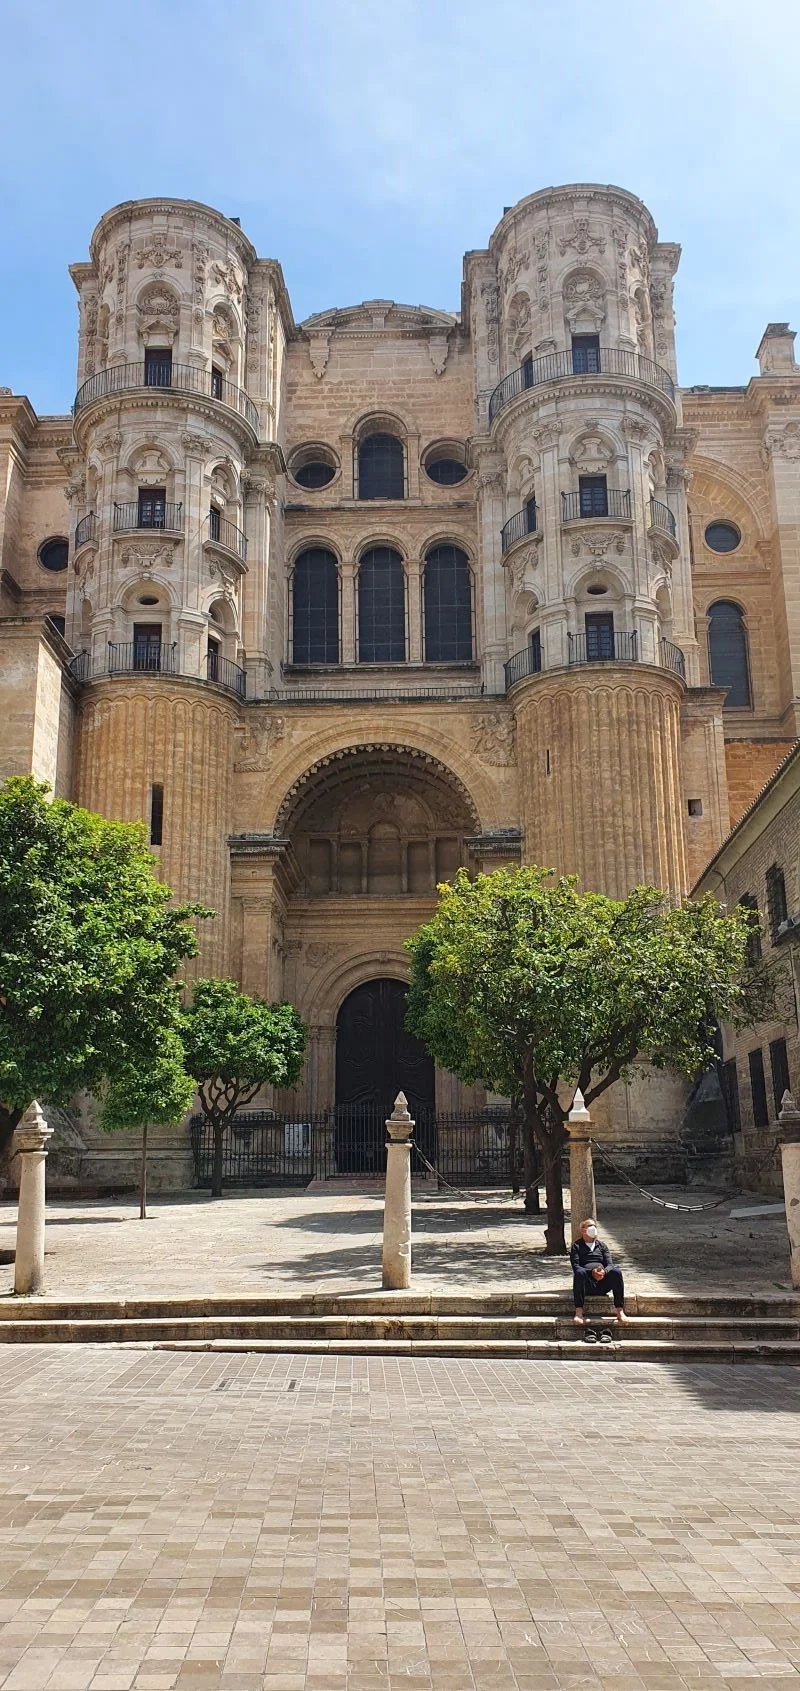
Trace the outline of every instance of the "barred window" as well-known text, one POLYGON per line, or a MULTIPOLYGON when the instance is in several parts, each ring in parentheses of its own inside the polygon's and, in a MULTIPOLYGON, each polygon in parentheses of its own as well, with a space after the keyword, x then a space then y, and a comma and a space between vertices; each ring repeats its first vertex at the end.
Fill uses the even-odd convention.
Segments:
POLYGON ((382 498, 391 499, 403 499, 405 495, 405 458, 403 444, 396 436, 384 433, 372 433, 362 440, 358 450, 358 497, 362 500, 382 498))
POLYGON ((779 927, 788 917, 788 909, 783 869, 775 863, 766 872, 767 905, 771 937, 774 944, 777 940, 779 927))
POLYGON ((468 559, 464 551, 453 545, 439 545, 428 553, 425 566, 423 601, 424 605, 425 659, 430 662, 470 661, 473 655, 471 585, 468 559))
POLYGON ((754 1126, 761 1127, 768 1125, 769 1117, 762 1049, 758 1048, 749 1052, 748 1059, 750 1076, 754 1126))
POLYGON ((319 547, 304 550, 296 559, 292 579, 292 658, 294 663, 339 663, 339 601, 337 560, 328 549, 319 547))
POLYGON ((405 660, 405 580, 402 560, 397 552, 385 545, 369 549, 363 556, 358 575, 358 661, 366 663, 401 662, 405 660))
POLYGON ((741 1131, 740 1107, 736 1058, 732 1058, 721 1064, 719 1074, 722 1094, 731 1133, 737 1133, 741 1131))
POLYGON ((723 709, 750 707, 751 699, 747 637, 741 608, 733 602, 719 601, 708 607, 709 631, 709 662, 712 685, 728 689, 723 709))
POLYGON ((746 962, 751 967, 755 966, 762 957, 762 947, 760 921, 758 903, 754 895, 746 893, 739 900, 739 907, 750 914, 750 931, 748 937, 746 953, 746 962))
POLYGON ((769 1048, 775 1116, 780 1114, 783 1095, 790 1087, 787 1047, 785 1038, 780 1038, 770 1042, 769 1048))

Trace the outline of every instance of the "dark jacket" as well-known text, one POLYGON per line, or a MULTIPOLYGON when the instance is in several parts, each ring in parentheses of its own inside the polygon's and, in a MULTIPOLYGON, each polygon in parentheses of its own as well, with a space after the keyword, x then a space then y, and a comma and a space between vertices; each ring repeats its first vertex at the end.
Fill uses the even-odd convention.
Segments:
POLYGON ((578 1268, 592 1268, 600 1266, 607 1270, 614 1266, 609 1248, 598 1239, 593 1241, 594 1249, 581 1237, 571 1246, 570 1257, 573 1272, 578 1268))

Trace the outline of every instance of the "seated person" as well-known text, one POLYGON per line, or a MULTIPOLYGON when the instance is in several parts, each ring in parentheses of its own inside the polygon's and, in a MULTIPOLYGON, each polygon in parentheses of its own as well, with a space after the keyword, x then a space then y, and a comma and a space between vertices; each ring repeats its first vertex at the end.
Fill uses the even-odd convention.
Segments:
POLYGON ((573 1287, 576 1325, 585 1322, 584 1307, 586 1295, 599 1296, 612 1293, 617 1319, 621 1322, 628 1320, 624 1308, 624 1286, 622 1272, 613 1266, 610 1250, 599 1238, 596 1222, 590 1218, 581 1223, 580 1237, 571 1245, 570 1256, 573 1273, 573 1287))

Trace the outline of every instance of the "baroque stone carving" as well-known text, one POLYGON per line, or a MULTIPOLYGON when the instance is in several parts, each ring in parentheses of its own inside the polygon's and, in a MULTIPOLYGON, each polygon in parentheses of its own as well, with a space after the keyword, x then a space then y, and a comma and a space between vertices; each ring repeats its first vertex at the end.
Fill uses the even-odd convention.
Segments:
POLYGON ((181 434, 181 442, 184 448, 187 453, 202 456, 209 450, 209 442, 204 436, 187 431, 181 434))
POLYGON ((130 242, 122 242, 117 250, 116 259, 116 322, 121 327, 125 314, 125 302, 127 279, 128 261, 130 246, 130 242))
POLYGON ((446 333, 430 335, 428 342, 428 350, 435 376, 441 376, 445 370, 449 349, 449 339, 446 333))
POLYGON ((159 282, 155 282, 143 291, 138 303, 138 313, 141 318, 166 320, 172 326, 176 325, 179 314, 179 302, 171 291, 159 282))
POLYGON ((626 438, 634 442, 641 442, 649 435, 649 427, 644 420, 635 415, 625 414, 620 423, 621 431, 626 438))
POLYGON ((593 332, 599 332, 605 320, 606 312, 605 288, 599 278, 589 271, 575 271, 565 281, 563 291, 564 310, 565 318, 572 332, 585 323, 591 325, 593 332))
POLYGON ((233 764, 234 772, 254 772, 266 770, 269 765, 273 747, 285 738, 286 730, 286 720, 282 717, 271 717, 249 720, 244 724, 233 728, 240 741, 240 755, 233 764))
POLYGON ((490 363, 496 363, 499 355, 499 291, 496 285, 489 283, 484 283, 481 288, 481 292, 484 303, 484 312, 487 335, 487 355, 490 363))
POLYGON ((572 539, 570 549, 573 556, 578 557, 584 552, 596 558, 603 557, 612 549, 620 556, 625 552, 625 541, 622 534, 612 531, 599 531, 593 530, 572 539))
POLYGON ((108 432, 98 440, 98 448, 101 453, 112 455, 119 451, 122 444, 122 434, 118 431, 113 430, 108 432))
POLYGON ((138 543, 126 547, 121 554, 121 564, 123 568, 139 570, 144 574, 150 574, 157 568, 170 568, 174 561, 174 546, 167 544, 157 544, 138 543))
POLYGON ((212 274, 214 282, 225 289, 237 302, 241 301, 243 293, 243 280, 237 267, 230 261, 220 262, 214 262, 212 274))
POLYGON ((70 507, 73 503, 82 504, 85 502, 86 489, 85 477, 81 475, 67 482, 64 487, 64 495, 70 507))
POLYGON ((800 461, 800 422, 793 421, 788 423, 780 430, 769 434, 765 443, 768 450, 774 458, 792 462, 800 461))
POLYGON ((501 273, 501 281, 505 293, 512 287, 521 271, 528 265, 530 257, 530 248, 525 248, 521 253, 515 248, 509 256, 505 268, 501 273))
POLYGON ((505 567, 508 569, 509 579, 514 590, 521 590, 525 584, 526 577, 529 570, 535 570, 538 564, 538 550, 536 546, 529 546, 514 552, 505 567))
POLYGON ((316 334, 309 337, 308 349, 312 369, 316 377, 321 380, 324 376, 328 365, 330 348, 330 336, 326 334, 316 334))
POLYGON ((201 324, 204 318, 205 290, 209 248, 205 243, 196 243, 193 248, 193 315, 196 323, 201 324))
POLYGON ((84 303, 84 337, 85 357, 84 370, 87 378, 94 373, 96 366, 96 344, 99 302, 96 296, 92 296, 84 303))
POLYGON ((180 248, 167 246, 164 237, 156 236, 150 245, 139 248, 136 257, 139 270, 148 267, 160 269, 170 263, 176 268, 182 268, 183 259, 180 248))
POLYGON ((306 954, 308 962, 313 966, 318 966, 327 961, 334 953, 334 946, 325 942, 313 942, 308 945, 306 954))
POLYGON ((557 241, 559 251, 562 256, 572 247, 580 256, 595 247, 600 254, 605 253, 606 242, 604 237, 590 234, 589 218, 585 216, 576 216, 571 227, 557 241))
POLYGON ((559 419, 553 419, 530 428, 530 436, 538 449, 542 451, 557 445, 559 436, 563 428, 563 422, 559 419))
POLYGON ((547 231, 541 231, 535 238, 536 278, 537 276, 538 305, 543 333, 549 325, 550 309, 549 270, 549 235, 547 231))
POLYGON ((618 298, 620 309, 623 314, 622 320, 623 324, 627 321, 628 299, 627 270, 627 230, 624 225, 615 225, 612 230, 616 259, 616 274, 618 298))
POLYGON ((498 766, 509 766, 516 762, 514 724, 513 719, 502 712, 492 712, 477 719, 473 726, 473 740, 474 750, 478 760, 486 764, 498 766))

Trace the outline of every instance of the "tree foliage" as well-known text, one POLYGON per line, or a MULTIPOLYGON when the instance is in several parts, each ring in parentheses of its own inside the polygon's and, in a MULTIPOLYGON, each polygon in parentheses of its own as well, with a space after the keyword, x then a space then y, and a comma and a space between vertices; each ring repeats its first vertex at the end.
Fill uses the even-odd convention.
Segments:
POLYGON ((214 1147, 212 1196, 222 1195, 223 1128, 232 1120, 238 1108, 250 1101, 265 1083, 282 1089, 293 1086, 301 1073, 307 1030, 295 1009, 289 1003, 269 1004, 241 992, 232 981, 205 979, 196 982, 190 1007, 183 1014, 181 1027, 186 1067, 197 1084, 201 1109, 212 1128, 214 1147))
POLYGON ((769 988, 744 965, 751 918, 742 910, 726 916, 710 895, 695 903, 671 904, 656 888, 638 887, 623 901, 579 891, 576 878, 532 867, 471 878, 462 869, 452 885, 440 887, 437 911, 408 944, 412 964, 406 1021, 438 1063, 469 1083, 482 1080, 489 1089, 522 1101, 524 1132, 542 1145, 548 1210, 547 1250, 565 1249, 560 1165, 567 1116, 577 1085, 588 1105, 617 1080, 629 1080, 635 1058, 691 1076, 715 1064, 717 1022, 741 1026, 764 1014, 769 988))
POLYGON ((0 1148, 34 1097, 66 1107, 78 1090, 91 1090, 104 1097, 104 1125, 114 1125, 124 1089, 151 1121, 165 1104, 167 1070, 173 1091, 170 1113, 180 1091, 176 1040, 180 1017, 178 966, 198 951, 192 917, 208 914, 198 906, 172 906, 170 889, 156 880, 143 826, 111 822, 63 800, 49 800, 47 786, 21 776, 0 786, 0 1148))

